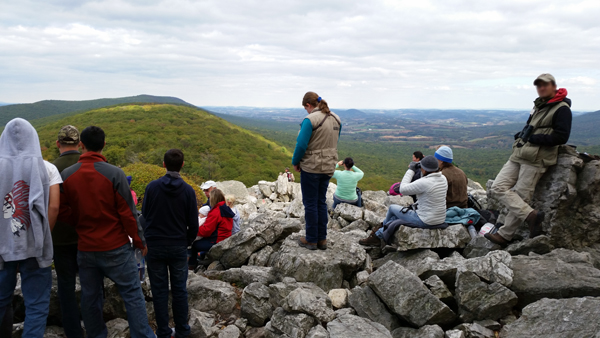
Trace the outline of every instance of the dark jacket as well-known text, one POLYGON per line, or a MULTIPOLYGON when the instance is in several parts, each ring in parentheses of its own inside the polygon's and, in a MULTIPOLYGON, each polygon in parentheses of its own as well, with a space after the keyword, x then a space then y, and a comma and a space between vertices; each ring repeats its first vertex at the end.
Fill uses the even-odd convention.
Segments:
POLYGON ((195 238, 198 231, 198 210, 195 190, 188 184, 175 172, 168 172, 165 176, 149 183, 146 188, 143 202, 142 211, 146 224, 145 233, 146 240, 149 247, 158 246, 172 246, 176 245, 187 246, 191 244, 195 238))
POLYGON ((205 223, 201 226, 199 228, 197 235, 209 239, 213 243, 218 243, 231 236, 233 224, 233 220, 235 213, 227 206, 225 202, 220 202, 212 209, 207 216, 205 223))
MULTIPOLYGON (((52 231, 53 245, 57 246, 66 245, 70 245, 77 244, 78 240, 78 236, 75 227, 63 222, 57 221, 52 231)), ((67 151, 60 155, 53 163, 57 168, 60 173, 61 173, 67 168, 77 163, 81 155, 76 149, 72 151, 67 151)))
POLYGON ((130 242, 129 237, 131 237, 136 248, 143 249, 145 245, 145 241, 142 228, 138 221, 136 209, 125 174, 121 169, 107 163, 105 157, 99 153, 89 152, 81 155, 78 163, 64 170, 61 175, 63 180, 61 192, 61 207, 60 220, 75 226, 79 236, 78 249, 82 251, 89 251, 98 252, 114 250, 130 242))
POLYGON ((466 174, 460 169, 453 165, 442 167, 441 173, 446 177, 448 184, 448 188, 446 198, 446 207, 449 208, 453 207, 466 208, 468 207, 468 195, 467 191, 468 181, 466 174))
MULTIPOLYGON (((562 107, 557 110, 552 120, 552 133, 548 135, 540 134, 530 136, 529 142, 535 144, 542 146, 555 146, 565 144, 568 142, 570 136, 572 121, 572 113, 570 107, 572 102, 568 97, 561 100, 562 101, 549 103, 546 105, 554 105, 565 101, 569 106, 562 107)), ((533 115, 530 115, 527 124, 531 122, 533 115)))

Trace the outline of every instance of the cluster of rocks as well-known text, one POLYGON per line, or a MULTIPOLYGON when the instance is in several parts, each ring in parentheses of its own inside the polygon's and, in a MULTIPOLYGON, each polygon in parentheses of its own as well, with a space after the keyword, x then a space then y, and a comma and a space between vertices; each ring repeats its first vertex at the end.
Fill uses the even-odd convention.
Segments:
MULTIPOLYGON (((310 251, 297 245, 297 239, 305 234, 300 186, 281 177, 277 182, 261 182, 250 189, 235 181, 217 183, 226 194, 235 194, 244 223, 239 233, 214 246, 207 255, 215 261, 205 270, 190 274, 188 285, 192 337, 247 338, 272 337, 314 338, 391 337, 395 338, 580 337, 600 337, 600 224, 600 161, 584 163, 577 156, 562 149, 558 166, 550 168, 538 186, 534 204, 551 212, 545 227, 547 235, 519 241, 503 249, 480 237, 471 238, 463 225, 453 225, 445 229, 429 230, 401 227, 390 246, 370 248, 359 246, 358 240, 367 237, 375 226, 380 225, 390 204, 410 205, 411 197, 388 196, 384 191, 364 191, 362 209, 345 203, 330 211, 328 250, 310 251)), ((111 337, 128 337, 125 308, 112 283, 107 282, 104 309, 111 337)), ((469 190, 485 208, 493 208, 499 204, 477 184, 470 181, 469 190)), ((153 322, 152 295, 146 281, 144 288, 149 316, 153 322)), ((59 324, 60 320, 57 309, 51 309, 50 324, 59 324)), ((22 316, 22 297, 16 295, 17 304, 15 317, 22 316)), ((60 336, 60 327, 50 326, 47 336, 60 336)), ((335 185, 331 184, 327 201, 331 207, 335 185)))

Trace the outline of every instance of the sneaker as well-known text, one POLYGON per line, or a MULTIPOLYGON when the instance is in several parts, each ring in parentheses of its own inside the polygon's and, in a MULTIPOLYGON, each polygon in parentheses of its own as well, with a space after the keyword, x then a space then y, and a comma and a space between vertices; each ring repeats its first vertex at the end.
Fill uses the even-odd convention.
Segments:
POLYGON ((317 248, 320 250, 327 250, 327 240, 321 240, 323 241, 318 241, 317 244, 317 248))
POLYGON ((315 243, 310 243, 306 241, 305 237, 302 237, 298 239, 298 242, 299 246, 306 248, 309 250, 317 250, 317 244, 315 243))
POLYGON ((542 224, 545 218, 545 213, 541 211, 539 211, 533 210, 528 216, 526 220, 529 225, 530 238, 534 238, 542 234, 542 224))
POLYGON ((499 245, 503 247, 507 246, 509 242, 500 235, 496 233, 492 234, 491 233, 487 233, 483 236, 486 238, 491 241, 491 242, 499 245))

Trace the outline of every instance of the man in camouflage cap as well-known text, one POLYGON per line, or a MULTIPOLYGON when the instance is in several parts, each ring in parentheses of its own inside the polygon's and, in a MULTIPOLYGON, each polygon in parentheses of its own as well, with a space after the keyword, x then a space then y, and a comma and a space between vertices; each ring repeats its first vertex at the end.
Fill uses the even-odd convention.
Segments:
MULTIPOLYGON (((68 338, 83 338, 83 332, 80 322, 80 317, 79 306, 75 292, 76 278, 76 274, 78 269, 77 260, 77 253, 78 237, 75 227, 61 222, 57 222, 52 232, 53 243, 54 247, 54 258, 55 268, 57 275, 57 283, 60 307, 62 315, 65 333, 68 338)), ((61 155, 53 163, 61 173, 65 169, 77 163, 81 154, 79 151, 80 135, 78 129, 71 125, 66 125, 60 129, 56 143, 61 155)))

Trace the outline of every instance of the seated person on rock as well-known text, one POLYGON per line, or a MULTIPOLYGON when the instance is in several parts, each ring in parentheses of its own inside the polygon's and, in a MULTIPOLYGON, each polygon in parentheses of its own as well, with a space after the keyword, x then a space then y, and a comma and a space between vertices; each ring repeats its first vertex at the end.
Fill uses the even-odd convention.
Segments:
POLYGON ((453 153, 451 148, 447 146, 440 146, 437 150, 434 155, 438 161, 441 173, 446 177, 448 184, 448 189, 446 199, 446 207, 449 208, 453 207, 468 208, 468 195, 467 190, 468 180, 466 174, 460 169, 453 164, 453 153))
POLYGON ((202 239, 195 241, 192 246, 191 255, 188 265, 190 269, 195 269, 198 264, 197 257, 199 252, 207 252, 216 244, 230 237, 232 232, 234 213, 226 203, 224 194, 220 189, 215 189, 210 192, 210 197, 211 209, 206 218, 206 221, 199 227, 198 234, 202 239))
POLYGON ((416 195, 419 201, 410 207, 404 207, 397 205, 391 205, 388 210, 387 215, 381 226, 374 229, 369 237, 358 242, 362 245, 369 246, 380 246, 382 238, 387 243, 389 243, 398 227, 401 225, 418 228, 434 229, 448 226, 445 222, 446 214, 446 197, 448 185, 446 178, 439 171, 438 160, 433 156, 426 156, 421 162, 421 172, 423 177, 415 182, 411 182, 416 170, 416 162, 412 162, 401 183, 400 192, 404 195, 416 195))
POLYGON ((363 178, 364 174, 359 168, 355 166, 352 158, 348 157, 341 161, 336 164, 336 169, 343 166, 344 170, 336 170, 333 175, 333 178, 337 179, 337 187, 333 197, 334 202, 332 208, 335 209, 338 204, 345 203, 357 206, 360 206, 360 198, 357 193, 357 183, 363 178))
POLYGON ((234 206, 236 199, 234 195, 229 195, 225 196, 227 206, 231 208, 235 215, 233 218, 232 236, 233 235, 234 235, 240 231, 240 227, 241 219, 238 209, 234 206))
MULTIPOLYGON (((424 157, 423 153, 420 151, 415 151, 412 155, 412 160, 411 164, 416 162, 415 170, 415 174, 411 180, 411 182, 413 182, 421 178, 420 163, 420 162, 424 157)), ((390 195, 396 196, 398 195, 402 195, 400 192, 400 182, 397 182, 390 187, 390 195)), ((417 198, 416 195, 411 195, 412 199, 413 197, 413 202, 417 202, 417 198)))

